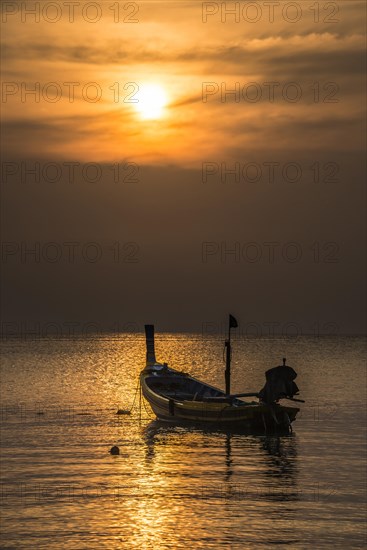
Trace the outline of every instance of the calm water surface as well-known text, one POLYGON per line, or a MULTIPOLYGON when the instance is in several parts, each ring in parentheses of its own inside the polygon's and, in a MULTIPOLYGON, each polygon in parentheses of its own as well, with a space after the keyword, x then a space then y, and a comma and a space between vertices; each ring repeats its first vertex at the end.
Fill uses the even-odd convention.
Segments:
MULTIPOLYGON (((357 337, 239 338, 233 341, 233 391, 258 391, 264 383, 264 371, 280 363, 283 355, 298 373, 297 383, 306 402, 290 436, 254 436, 216 431, 163 426, 156 421, 146 403, 139 412, 138 376, 145 359, 144 335, 124 335, 116 338, 106 336, 77 339, 9 340, 2 343, 1 397, 2 407, 2 549, 141 549, 222 548, 239 549, 284 546, 291 548, 366 548, 366 460, 365 447, 366 425, 366 393, 365 340, 357 337), (108 452, 114 443, 120 446, 121 455, 112 457, 108 452), (116 415, 117 409, 130 409, 136 396, 131 416, 116 415)), ((222 338, 213 336, 157 334, 156 349, 158 358, 223 388, 222 338)))

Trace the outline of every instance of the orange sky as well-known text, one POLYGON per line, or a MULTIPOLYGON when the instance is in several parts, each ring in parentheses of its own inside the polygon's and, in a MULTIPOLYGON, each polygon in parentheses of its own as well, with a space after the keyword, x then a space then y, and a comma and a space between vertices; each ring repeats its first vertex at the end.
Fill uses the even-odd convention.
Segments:
MULTIPOLYGON (((271 12, 266 2, 260 2, 260 11, 243 11, 244 2, 240 3, 239 21, 220 11, 220 4, 195 2, 138 2, 135 8, 120 2, 120 14, 111 10, 112 2, 97 3, 100 13, 90 8, 84 15, 80 6, 75 7, 73 23, 69 21, 70 13, 62 1, 59 14, 52 7, 39 12, 39 23, 20 9, 21 2, 10 2, 3 15, 3 107, 4 136, 10 157, 21 151, 27 156, 40 155, 55 158, 108 161, 128 158, 137 162, 194 166, 204 158, 222 157, 234 159, 245 150, 302 150, 311 143, 314 149, 361 148, 359 124, 364 112, 361 90, 360 62, 364 44, 363 2, 350 0, 337 3, 338 13, 320 3, 320 14, 311 11, 312 2, 297 2, 302 12, 283 11, 288 2, 277 2, 274 6, 274 22, 270 22, 271 12), (125 102, 133 88, 123 89, 124 85, 132 82, 139 86, 148 82, 160 85, 167 94, 168 104, 161 119, 150 121, 142 120, 133 105, 125 102), (293 104, 285 100, 289 83, 295 83, 302 92, 300 100, 293 104), (39 103, 29 93, 22 102, 22 83, 32 89, 38 81, 41 91, 39 103), (203 102, 203 86, 209 82, 219 89, 203 102), (220 90, 233 89, 238 85, 240 92, 236 102, 234 94, 222 97, 220 90), (246 99, 247 87, 250 100, 256 90, 250 83, 255 83, 262 96, 256 102, 246 99), (276 83, 274 102, 269 101, 269 82, 276 83), (102 97, 92 103, 96 88, 89 83, 95 83, 102 97), (74 82, 74 101, 70 103, 71 87, 67 82, 74 82), (320 102, 315 102, 315 85, 320 89, 320 102), (325 103, 329 93, 338 103, 325 103), (57 88, 63 95, 53 103, 57 88), (118 83, 121 95, 113 97, 118 83), (96 23, 86 22, 96 16, 100 18, 96 23), (61 17, 58 22, 50 23, 51 18, 61 17), (259 21, 251 23, 247 20, 257 17, 259 21), (125 17, 139 22, 124 22, 125 17), (292 23, 288 20, 299 17, 299 21, 292 23)), ((297 90, 291 86, 290 95, 297 90)))
POLYGON ((311 0, 212 3, 150 0, 137 3, 139 10, 132 16, 135 4, 107 0, 93 4, 80 0, 71 23, 64 2, 39 2, 39 23, 23 11, 36 3, 2 1, 2 58, 3 236, 5 242, 3 315, 5 321, 98 320, 108 328, 118 321, 123 324, 153 322, 163 330, 200 330, 201 323, 226 318, 228 311, 248 322, 297 322, 305 333, 315 324, 337 323, 339 332, 363 332, 365 325, 364 219, 365 215, 365 1, 353 0, 315 2, 311 0), (35 247, 54 242, 65 252, 64 243, 77 242, 80 251, 85 243, 96 242, 104 251, 101 262, 70 261, 65 254, 56 262, 35 259, 35 247), (135 105, 124 102, 128 94, 149 83, 162 87, 168 100, 158 119, 142 118, 135 105), (137 250, 137 262, 116 261, 111 251, 117 241, 122 248, 132 242, 137 250), (261 250, 259 262, 237 257, 233 251, 252 243, 261 250), (283 253, 293 241, 303 251, 300 262, 289 261, 283 253), (94 182, 85 175, 83 168, 96 161, 101 174, 94 182), (23 92, 40 84, 40 102, 23 92), (277 260, 269 260, 267 243, 276 243, 277 260), (261 175, 255 182, 245 166, 252 165, 261 175), (127 180, 126 161, 133 162, 133 177, 127 180), (202 254, 207 242, 214 252, 207 260, 202 254), (72 179, 66 166, 79 162, 72 179), (120 21, 115 23, 113 10, 120 6, 120 21), (269 176, 269 165, 277 166, 274 179, 269 176), (234 15, 223 13, 224 8, 241 10, 234 15), (61 175, 52 180, 55 164, 61 175), (123 22, 123 17, 137 18, 137 22, 123 22), (204 23, 203 9, 212 12, 204 23), (299 179, 291 179, 298 165, 299 179), (67 91, 74 87, 74 101, 67 91), (117 181, 114 168, 120 163, 117 181), (24 247, 32 251, 23 258, 24 247), (101 97, 92 102, 96 90, 101 97), (93 24, 86 17, 99 19, 93 24), (117 83, 120 89, 114 102, 117 83))

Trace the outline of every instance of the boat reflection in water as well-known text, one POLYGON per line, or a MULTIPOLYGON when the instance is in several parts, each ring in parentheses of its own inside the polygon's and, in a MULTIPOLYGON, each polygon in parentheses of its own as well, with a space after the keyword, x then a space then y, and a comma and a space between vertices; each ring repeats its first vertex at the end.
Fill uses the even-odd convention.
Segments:
POLYGON ((175 490, 181 502, 187 499, 202 499, 203 506, 209 511, 217 510, 222 506, 237 517, 232 521, 241 523, 242 530, 248 521, 253 531, 260 529, 260 523, 271 516, 277 527, 277 532, 265 541, 267 544, 278 543, 289 544, 297 542, 293 527, 297 512, 293 504, 301 498, 298 488, 297 437, 295 434, 277 436, 245 434, 235 430, 225 432, 207 428, 172 426, 164 422, 154 420, 142 431, 146 448, 146 460, 147 476, 151 475, 153 479, 158 475, 165 477, 172 492, 172 484, 176 485, 175 490))
MULTIPOLYGON (((153 459, 155 455, 156 447, 169 446, 172 442, 177 446, 178 436, 183 439, 183 446, 186 437, 202 439, 211 438, 216 441, 220 440, 224 440, 226 463, 229 470, 233 462, 232 451, 232 446, 243 444, 243 448, 257 444, 259 449, 264 451, 263 455, 271 469, 269 475, 291 477, 295 474, 297 455, 297 436, 293 433, 280 435, 262 435, 250 434, 236 428, 225 432, 209 427, 187 426, 175 426, 159 420, 152 420, 143 430, 143 435, 147 450, 146 459, 153 459)), ((204 447, 201 452, 206 452, 204 447)), ((195 443, 199 446, 199 440, 195 443)))
POLYGON ((146 460, 147 476, 151 475, 154 480, 157 475, 164 477, 171 487, 177 484, 175 490, 181 501, 201 499, 203 508, 209 507, 211 513, 221 507, 226 510, 226 514, 237 515, 232 521, 241 525, 241 529, 245 528, 246 521, 255 533, 265 519, 268 523, 270 514, 278 531, 273 537, 263 541, 269 544, 290 544, 298 542, 292 529, 297 513, 294 505, 300 498, 298 487, 297 436, 293 434, 279 436, 249 435, 237 430, 226 432, 208 428, 173 426, 154 420, 142 431, 146 448, 146 460))

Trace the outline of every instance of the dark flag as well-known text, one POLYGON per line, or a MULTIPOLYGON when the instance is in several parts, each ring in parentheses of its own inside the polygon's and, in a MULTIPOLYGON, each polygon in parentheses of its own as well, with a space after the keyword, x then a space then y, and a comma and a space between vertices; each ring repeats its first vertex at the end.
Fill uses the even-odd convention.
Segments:
POLYGON ((237 328, 238 326, 237 320, 236 320, 234 316, 230 315, 229 316, 229 327, 232 328, 237 328))

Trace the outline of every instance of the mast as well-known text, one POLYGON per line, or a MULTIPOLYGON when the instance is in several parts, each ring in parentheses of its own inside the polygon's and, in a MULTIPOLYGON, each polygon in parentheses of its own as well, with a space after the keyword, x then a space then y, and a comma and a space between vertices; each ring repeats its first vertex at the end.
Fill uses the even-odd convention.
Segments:
POLYGON ((230 313, 229 318, 228 334, 228 338, 225 342, 226 356, 225 383, 225 393, 230 396, 230 389, 231 365, 231 328, 237 328, 238 326, 237 320, 230 313))
POLYGON ((154 339, 154 325, 145 325, 146 345, 146 365, 153 364, 156 362, 155 354, 154 339))

